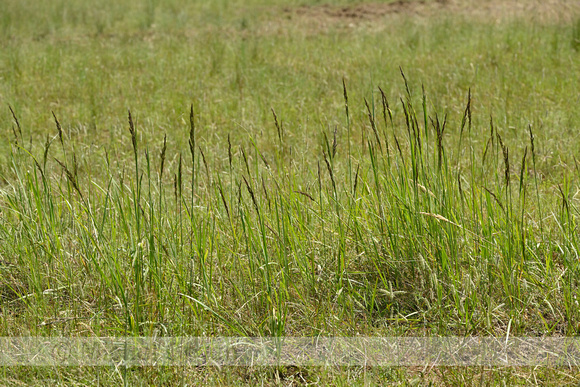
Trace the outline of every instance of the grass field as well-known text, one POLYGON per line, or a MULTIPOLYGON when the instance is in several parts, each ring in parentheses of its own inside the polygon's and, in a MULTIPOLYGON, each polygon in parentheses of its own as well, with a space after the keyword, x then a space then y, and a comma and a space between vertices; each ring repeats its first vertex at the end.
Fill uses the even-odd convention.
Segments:
MULTIPOLYGON (((576 1, 482 1, 370 2, 297 0, 167 1, 26 1, 6 0, 0 18, 0 336, 507 336, 578 336, 580 329, 579 141, 580 119, 580 4, 576 1)), ((192 368, 48 368, 2 367, 2 385, 338 384, 480 385, 579 384, 578 368, 436 368, 428 371, 406 368, 192 368)))

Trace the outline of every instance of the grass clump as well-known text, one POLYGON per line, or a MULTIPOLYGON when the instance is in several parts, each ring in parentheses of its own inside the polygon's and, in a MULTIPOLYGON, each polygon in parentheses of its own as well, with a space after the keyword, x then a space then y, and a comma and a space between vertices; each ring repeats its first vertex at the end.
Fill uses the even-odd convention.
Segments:
POLYGON ((260 149, 252 137, 238 147, 229 140, 217 152, 225 156, 209 164, 202 145, 197 142, 194 109, 190 108, 189 155, 171 155, 166 134, 159 142, 160 150, 152 153, 147 145, 139 145, 139 129, 130 111, 126 139, 132 146, 133 162, 118 165, 103 148, 99 166, 105 173, 93 174, 96 164, 81 166, 54 116, 61 149, 52 149, 50 136, 39 153, 24 144, 18 119, 11 154, 11 175, 3 196, 2 256, 9 258, 15 273, 32 273, 16 282, 14 275, 2 285, 12 293, 12 301, 25 309, 21 319, 31 334, 49 333, 40 317, 62 312, 57 303, 65 298, 75 312, 67 309, 72 327, 99 309, 99 329, 127 334, 166 334, 276 335, 347 334, 354 328, 370 333, 397 328, 412 334, 505 334, 508 328, 519 335, 535 332, 573 334, 579 329, 575 301, 578 267, 575 205, 571 196, 575 178, 570 174, 555 191, 546 190, 536 170, 536 145, 533 129, 528 127, 529 143, 521 155, 514 155, 491 118, 485 147, 476 149, 472 133, 472 96, 469 92, 463 117, 456 125, 429 112, 426 92, 415 99, 405 78, 405 94, 400 100, 399 120, 393 118, 394 107, 379 88, 378 100, 364 101, 368 122, 357 125, 350 123, 348 91, 344 83, 346 127, 322 131, 318 154, 304 154, 288 149, 280 119, 273 111, 273 126, 280 140, 269 150, 260 149), (88 290, 93 294, 87 314, 78 309, 88 290), (166 159, 178 160, 166 168, 166 159), (312 159, 297 164, 296 159, 312 159))

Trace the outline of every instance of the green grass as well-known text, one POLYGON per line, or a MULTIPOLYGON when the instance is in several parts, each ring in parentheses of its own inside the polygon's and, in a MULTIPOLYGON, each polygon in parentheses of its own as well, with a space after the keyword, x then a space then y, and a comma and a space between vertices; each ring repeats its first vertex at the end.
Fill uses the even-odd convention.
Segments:
MULTIPOLYGON (((524 16, 495 22, 445 11, 432 18, 396 14, 348 26, 349 20, 316 24, 295 13, 283 12, 281 2, 116 2, 97 8, 87 2, 8 2, 0 26, 0 125, 3 129, 0 147, 0 336, 184 335, 321 336, 468 335, 577 335, 579 330, 578 143, 578 22, 535 23, 524 16)), ((577 384, 578 370, 442 368, 425 373, 407 369, 218 370, 140 369, 117 373, 111 369, 33 369, 2 368, 5 384, 56 382, 62 384, 182 384, 189 380, 209 384, 291 383, 292 378, 327 384, 404 383, 469 384, 473 378, 492 384, 527 384, 539 381, 577 384)))

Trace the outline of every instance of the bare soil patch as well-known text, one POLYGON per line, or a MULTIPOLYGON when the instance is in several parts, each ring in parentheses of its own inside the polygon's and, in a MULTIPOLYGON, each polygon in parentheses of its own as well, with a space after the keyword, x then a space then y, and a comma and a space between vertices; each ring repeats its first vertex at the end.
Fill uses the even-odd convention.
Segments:
POLYGON ((378 18, 387 14, 408 13, 412 13, 416 12, 425 6, 425 2, 421 1, 411 2, 402 0, 388 3, 364 3, 355 5, 341 6, 326 4, 315 6, 302 6, 295 9, 287 8, 284 10, 287 12, 293 12, 297 15, 309 17, 315 17, 348 20, 370 20, 378 18))
POLYGON ((580 0, 437 0, 397 0, 392 2, 367 2, 358 4, 338 6, 339 5, 324 4, 312 6, 286 7, 283 10, 287 18, 297 21, 317 22, 320 27, 337 24, 346 24, 351 26, 380 19, 389 15, 402 15, 422 17, 435 17, 445 15, 453 15, 471 17, 492 22, 497 22, 508 19, 522 18, 531 19, 540 23, 568 22, 576 20, 580 15, 580 0))

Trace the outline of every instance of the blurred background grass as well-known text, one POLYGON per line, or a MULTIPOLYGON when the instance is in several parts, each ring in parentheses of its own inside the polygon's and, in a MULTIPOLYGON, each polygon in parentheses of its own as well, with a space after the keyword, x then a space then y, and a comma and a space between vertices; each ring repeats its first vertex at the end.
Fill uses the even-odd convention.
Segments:
MULTIPOLYGON (((98 143, 115 149, 125 129, 124 111, 129 107, 141 123, 145 142, 157 137, 161 132, 169 132, 169 141, 181 147, 184 136, 171 134, 187 119, 188 105, 193 102, 206 142, 221 142, 225 133, 248 132, 271 141, 264 129, 271 128, 270 107, 274 107, 287 125, 292 125, 296 143, 307 147, 313 131, 318 130, 321 120, 342 122, 341 79, 345 78, 354 101, 371 98, 378 84, 394 102, 401 92, 399 65, 405 70, 416 93, 423 82, 436 111, 450 113, 450 119, 459 115, 468 87, 474 92, 475 129, 487 130, 489 115, 493 113, 496 124, 519 144, 529 123, 538 129, 538 143, 547 158, 575 153, 575 142, 554 140, 573 135, 579 117, 577 76, 580 72, 574 22, 537 23, 532 12, 525 12, 499 22, 494 13, 487 19, 448 7, 423 7, 422 14, 402 5, 397 12, 374 15, 379 6, 360 17, 332 17, 304 1, 296 8, 264 1, 173 2, 150 1, 113 1, 94 4, 83 1, 30 2, 10 1, 3 2, 0 51, 0 104, 14 106, 26 133, 43 138, 45 133, 53 130, 50 111, 63 118, 63 126, 83 143, 98 143)), ((0 125, 9 129, 12 118, 7 108, 0 112, 0 125)), ((352 112, 357 120, 366 120, 363 109, 352 112)))

